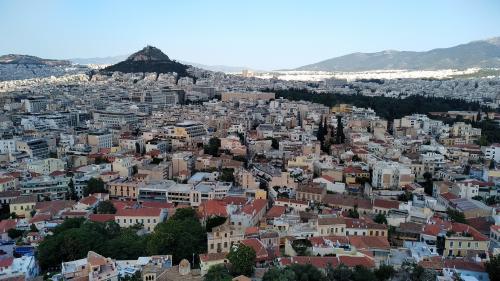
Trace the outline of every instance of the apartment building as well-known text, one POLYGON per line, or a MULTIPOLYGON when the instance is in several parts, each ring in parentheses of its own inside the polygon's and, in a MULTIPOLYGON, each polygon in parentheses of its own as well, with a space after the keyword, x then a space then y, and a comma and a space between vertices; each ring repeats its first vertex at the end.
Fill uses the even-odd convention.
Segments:
POLYGON ((129 227, 136 225, 142 225, 143 229, 149 232, 153 231, 157 224, 163 222, 167 217, 167 210, 160 208, 126 208, 124 209, 120 209, 116 212, 115 217, 115 222, 124 228, 129 227))
POLYGON ((209 254, 214 253, 229 253, 231 246, 240 243, 244 238, 244 227, 238 226, 228 224, 224 224, 217 227, 212 228, 212 231, 207 233, 207 251, 209 254))
POLYGON ((372 187, 380 189, 397 189, 413 182, 415 177, 410 168, 396 162, 385 162, 381 161, 376 163, 373 167, 372 182, 372 187))

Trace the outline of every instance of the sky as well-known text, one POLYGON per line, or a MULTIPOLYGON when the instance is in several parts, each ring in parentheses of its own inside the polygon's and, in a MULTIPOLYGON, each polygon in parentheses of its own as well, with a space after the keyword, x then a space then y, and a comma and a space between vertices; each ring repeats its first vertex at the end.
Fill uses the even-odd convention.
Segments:
POLYGON ((173 59, 212 65, 244 66, 260 70, 293 68, 353 52, 373 52, 387 49, 421 51, 441 47, 448 47, 467 42, 500 36, 500 1, 496 0, 357 0, 342 1, 326 0, 255 0, 251 1, 227 0, 130 1, 125 0, 0 0, 0 55, 12 53, 33 55, 45 58, 60 59, 102 57, 130 54, 148 45, 156 46, 173 59))

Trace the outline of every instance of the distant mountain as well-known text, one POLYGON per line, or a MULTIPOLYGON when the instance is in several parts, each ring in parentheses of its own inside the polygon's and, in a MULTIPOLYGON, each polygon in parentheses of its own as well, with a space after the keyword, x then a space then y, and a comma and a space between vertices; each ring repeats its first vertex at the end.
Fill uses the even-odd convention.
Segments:
POLYGON ((107 67, 102 70, 102 72, 110 72, 119 71, 125 73, 152 72, 161 73, 167 73, 176 72, 180 76, 190 76, 187 72, 189 66, 172 60, 159 49, 151 46, 146 46, 145 48, 131 55, 125 60, 116 64, 107 67))
MULTIPOLYGON (((96 65, 108 65, 115 64, 122 61, 126 60, 129 55, 122 55, 118 56, 101 57, 89 58, 79 58, 67 59, 73 63, 83 65, 95 64, 96 65)), ((209 65, 179 60, 180 63, 193 66, 199 68, 212 71, 219 72, 231 73, 240 72, 246 69, 251 69, 247 67, 234 66, 218 65, 209 65)))
POLYGON ((83 65, 95 64, 96 65, 111 65, 126 60, 129 55, 121 55, 117 56, 100 57, 88 58, 77 58, 67 59, 73 63, 83 65))
POLYGON ((30 65, 35 65, 56 66, 67 66, 71 65, 71 62, 66 60, 60 60, 44 59, 34 56, 14 54, 10 54, 6 55, 0 56, 0 64, 7 64, 30 65))
POLYGON ((396 69, 419 70, 456 69, 463 69, 475 67, 486 68, 496 68, 500 67, 500 37, 496 37, 488 40, 475 41, 448 48, 442 48, 421 52, 388 50, 374 53, 354 53, 326 60, 294 69, 296 70, 323 71, 362 71, 373 70, 396 69))

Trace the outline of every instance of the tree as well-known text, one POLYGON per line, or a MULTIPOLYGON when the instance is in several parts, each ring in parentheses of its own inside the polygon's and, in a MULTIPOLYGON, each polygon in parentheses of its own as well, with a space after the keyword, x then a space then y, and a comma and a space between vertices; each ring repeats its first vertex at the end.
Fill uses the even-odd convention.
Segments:
POLYGON ((338 115, 337 118, 337 127, 336 136, 335 134, 336 139, 335 143, 337 144, 341 144, 345 142, 345 137, 343 129, 342 118, 342 116, 338 115))
POLYGON ((219 178, 220 181, 229 182, 234 182, 235 179, 234 174, 234 168, 223 168, 221 174, 219 178))
POLYGON ((379 281, 382 281, 389 280, 394 276, 396 272, 393 266, 384 264, 381 264, 374 272, 375 275, 379 281))
POLYGON ((296 276, 294 272, 294 271, 287 267, 286 268, 272 267, 265 273, 262 279, 262 281, 286 281, 297 280, 296 276))
POLYGON ((489 166, 489 170, 494 170, 495 168, 495 160, 491 160, 489 166))
POLYGON ((356 154, 352 157, 352 161, 355 162, 360 162, 361 160, 361 158, 357 155, 356 154))
POLYGON ((405 191, 405 192, 401 194, 398 196, 398 200, 401 201, 407 202, 411 200, 412 200, 413 196, 411 192, 407 191, 405 191))
POLYGON ((486 270, 487 274, 488 273, 490 280, 491 281, 500 281, 500 255, 495 255, 497 256, 490 257, 490 260, 485 264, 486 270))
POLYGON ((373 271, 362 265, 357 265, 354 267, 352 279, 354 281, 377 281, 377 277, 375 275, 373 271))
POLYGON ((430 172, 426 172, 423 174, 424 180, 425 178, 424 188, 424 192, 429 195, 432 195, 433 189, 432 175, 430 172))
POLYGON ((465 218, 465 216, 462 212, 448 208, 447 211, 447 213, 450 219, 455 222, 462 223, 466 224, 467 222, 465 218))
POLYGON ((226 217, 219 216, 215 216, 213 217, 209 217, 206 222, 206 226, 205 227, 207 232, 211 232, 212 228, 215 227, 219 226, 225 223, 227 219, 226 217))
POLYGON ((265 139, 270 140, 271 140, 271 146, 272 148, 277 150, 278 148, 279 150, 279 142, 276 138, 270 137, 269 137, 265 139))
POLYGON ((32 223, 30 226, 30 232, 39 232, 39 231, 35 224, 32 223))
POLYGON ((231 264, 231 272, 233 276, 243 275, 250 276, 253 272, 255 264, 256 254, 254 250, 250 247, 243 244, 239 244, 238 246, 232 247, 227 257, 231 264))
POLYGON ((78 200, 78 197, 76 193, 74 185, 73 178, 71 178, 69 183, 68 184, 68 190, 67 199, 72 200, 78 200))
POLYGON ((385 215, 381 213, 380 213, 376 215, 374 219, 374 222, 381 224, 387 224, 387 220, 385 215))
POLYGON ((328 280, 343 281, 351 281, 353 273, 351 269, 345 265, 341 264, 336 267, 335 268, 330 265, 328 265, 326 272, 327 278, 328 280))
POLYGON ((22 230, 14 229, 16 228, 12 228, 8 230, 7 233, 9 237, 9 238, 14 239, 21 237, 23 235, 23 231, 22 230))
POLYGON ((309 250, 312 246, 311 242, 309 240, 305 239, 297 239, 292 242, 292 247, 299 257, 300 256, 306 256, 310 255, 309 250))
POLYGON ((116 209, 112 202, 108 200, 104 201, 99 202, 96 208, 96 212, 99 214, 115 214, 117 210, 116 209))
POLYGON ((357 205, 355 205, 353 209, 349 209, 348 212, 348 217, 353 218, 359 218, 359 213, 357 209, 357 205))
POLYGON ((204 153, 207 154, 217 157, 219 154, 219 149, 221 145, 221 142, 219 138, 213 137, 211 139, 210 137, 208 144, 204 146, 204 153))
POLYGON ((211 266, 209 269, 204 278, 204 281, 231 281, 232 277, 229 273, 229 272, 225 266, 221 264, 217 264, 219 265, 211 266))
POLYGON ((83 195, 86 197, 87 196, 94 193, 106 193, 105 186, 104 182, 99 178, 92 178, 87 182, 87 186, 84 189, 83 195))
POLYGON ((299 264, 292 264, 292 265, 288 267, 295 273, 296 279, 294 280, 305 281, 326 281, 326 276, 317 268, 310 264, 303 265, 299 264))
POLYGON ((191 259, 193 255, 197 255, 206 251, 206 233, 196 216, 196 211, 191 208, 181 208, 176 211, 176 213, 165 222, 157 224, 154 231, 149 237, 146 246, 147 251, 149 255, 166 254, 171 254, 174 258, 174 263, 178 263, 183 259, 191 259))

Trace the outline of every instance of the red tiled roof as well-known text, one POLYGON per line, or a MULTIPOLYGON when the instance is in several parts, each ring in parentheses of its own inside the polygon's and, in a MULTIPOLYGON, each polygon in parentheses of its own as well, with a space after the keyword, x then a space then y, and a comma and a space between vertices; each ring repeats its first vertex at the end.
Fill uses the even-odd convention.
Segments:
POLYGON ((244 197, 228 196, 221 199, 229 205, 243 205, 247 202, 247 198, 244 197))
POLYGON ((8 257, 6 258, 0 259, 0 268, 3 268, 12 266, 14 259, 13 257, 8 257))
POLYGON ((276 218, 282 216, 285 212, 286 208, 283 206, 278 206, 274 205, 268 212, 267 211, 266 218, 270 219, 272 218, 276 218))
POLYGON ((218 216, 226 217, 228 216, 226 208, 227 203, 225 201, 219 200, 206 200, 201 203, 198 209, 200 213, 201 216, 207 218, 207 217, 218 216))
POLYGON ((201 261, 205 262, 210 261, 222 260, 226 258, 227 253, 208 253, 206 254, 200 254, 199 256, 201 261))
POLYGON ((241 243, 247 246, 252 248, 255 251, 256 255, 256 261, 264 261, 268 259, 268 253, 264 245, 259 239, 254 238, 251 238, 243 240, 242 239, 241 243))
POLYGON ((445 193, 440 194, 440 196, 446 200, 451 201, 449 200, 456 199, 459 197, 454 194, 449 192, 445 193))
POLYGON ((103 222, 114 221, 115 217, 115 215, 113 214, 90 214, 88 219, 91 221, 96 222, 103 222))
POLYGON ((357 248, 358 249, 371 249, 375 248, 380 249, 389 249, 390 245, 386 237, 378 236, 350 236, 349 239, 351 244, 357 248))
POLYGON ((0 177, 0 184, 7 183, 15 180, 15 178, 11 177, 0 177))
POLYGON ((17 223, 16 222, 15 220, 11 219, 8 219, 0 221, 0 233, 5 233, 10 229, 15 228, 17 223))
POLYGON ((149 201, 140 202, 142 207, 153 208, 170 209, 175 207, 175 205, 174 203, 164 202, 157 202, 149 201))
POLYGON ((45 214, 37 214, 32 218, 30 219, 29 223, 35 223, 44 221, 48 221, 52 219, 52 215, 48 213, 43 213, 45 214))
POLYGON ((116 211, 116 216, 137 217, 155 217, 160 216, 161 212, 161 208, 128 208, 124 209, 120 209, 116 211))
POLYGON ((263 199, 254 199, 250 204, 244 205, 243 209, 242 207, 242 212, 247 214, 249 215, 253 215, 259 213, 262 209, 266 208, 267 202, 267 200, 263 199))
POLYGON ((389 209, 399 209, 400 202, 398 201, 390 200, 378 199, 374 199, 374 203, 373 204, 375 207, 389 209))
POLYGON ((88 196, 83 198, 79 201, 79 203, 90 206, 94 205, 98 200, 97 198, 91 195, 92 196, 88 196))

